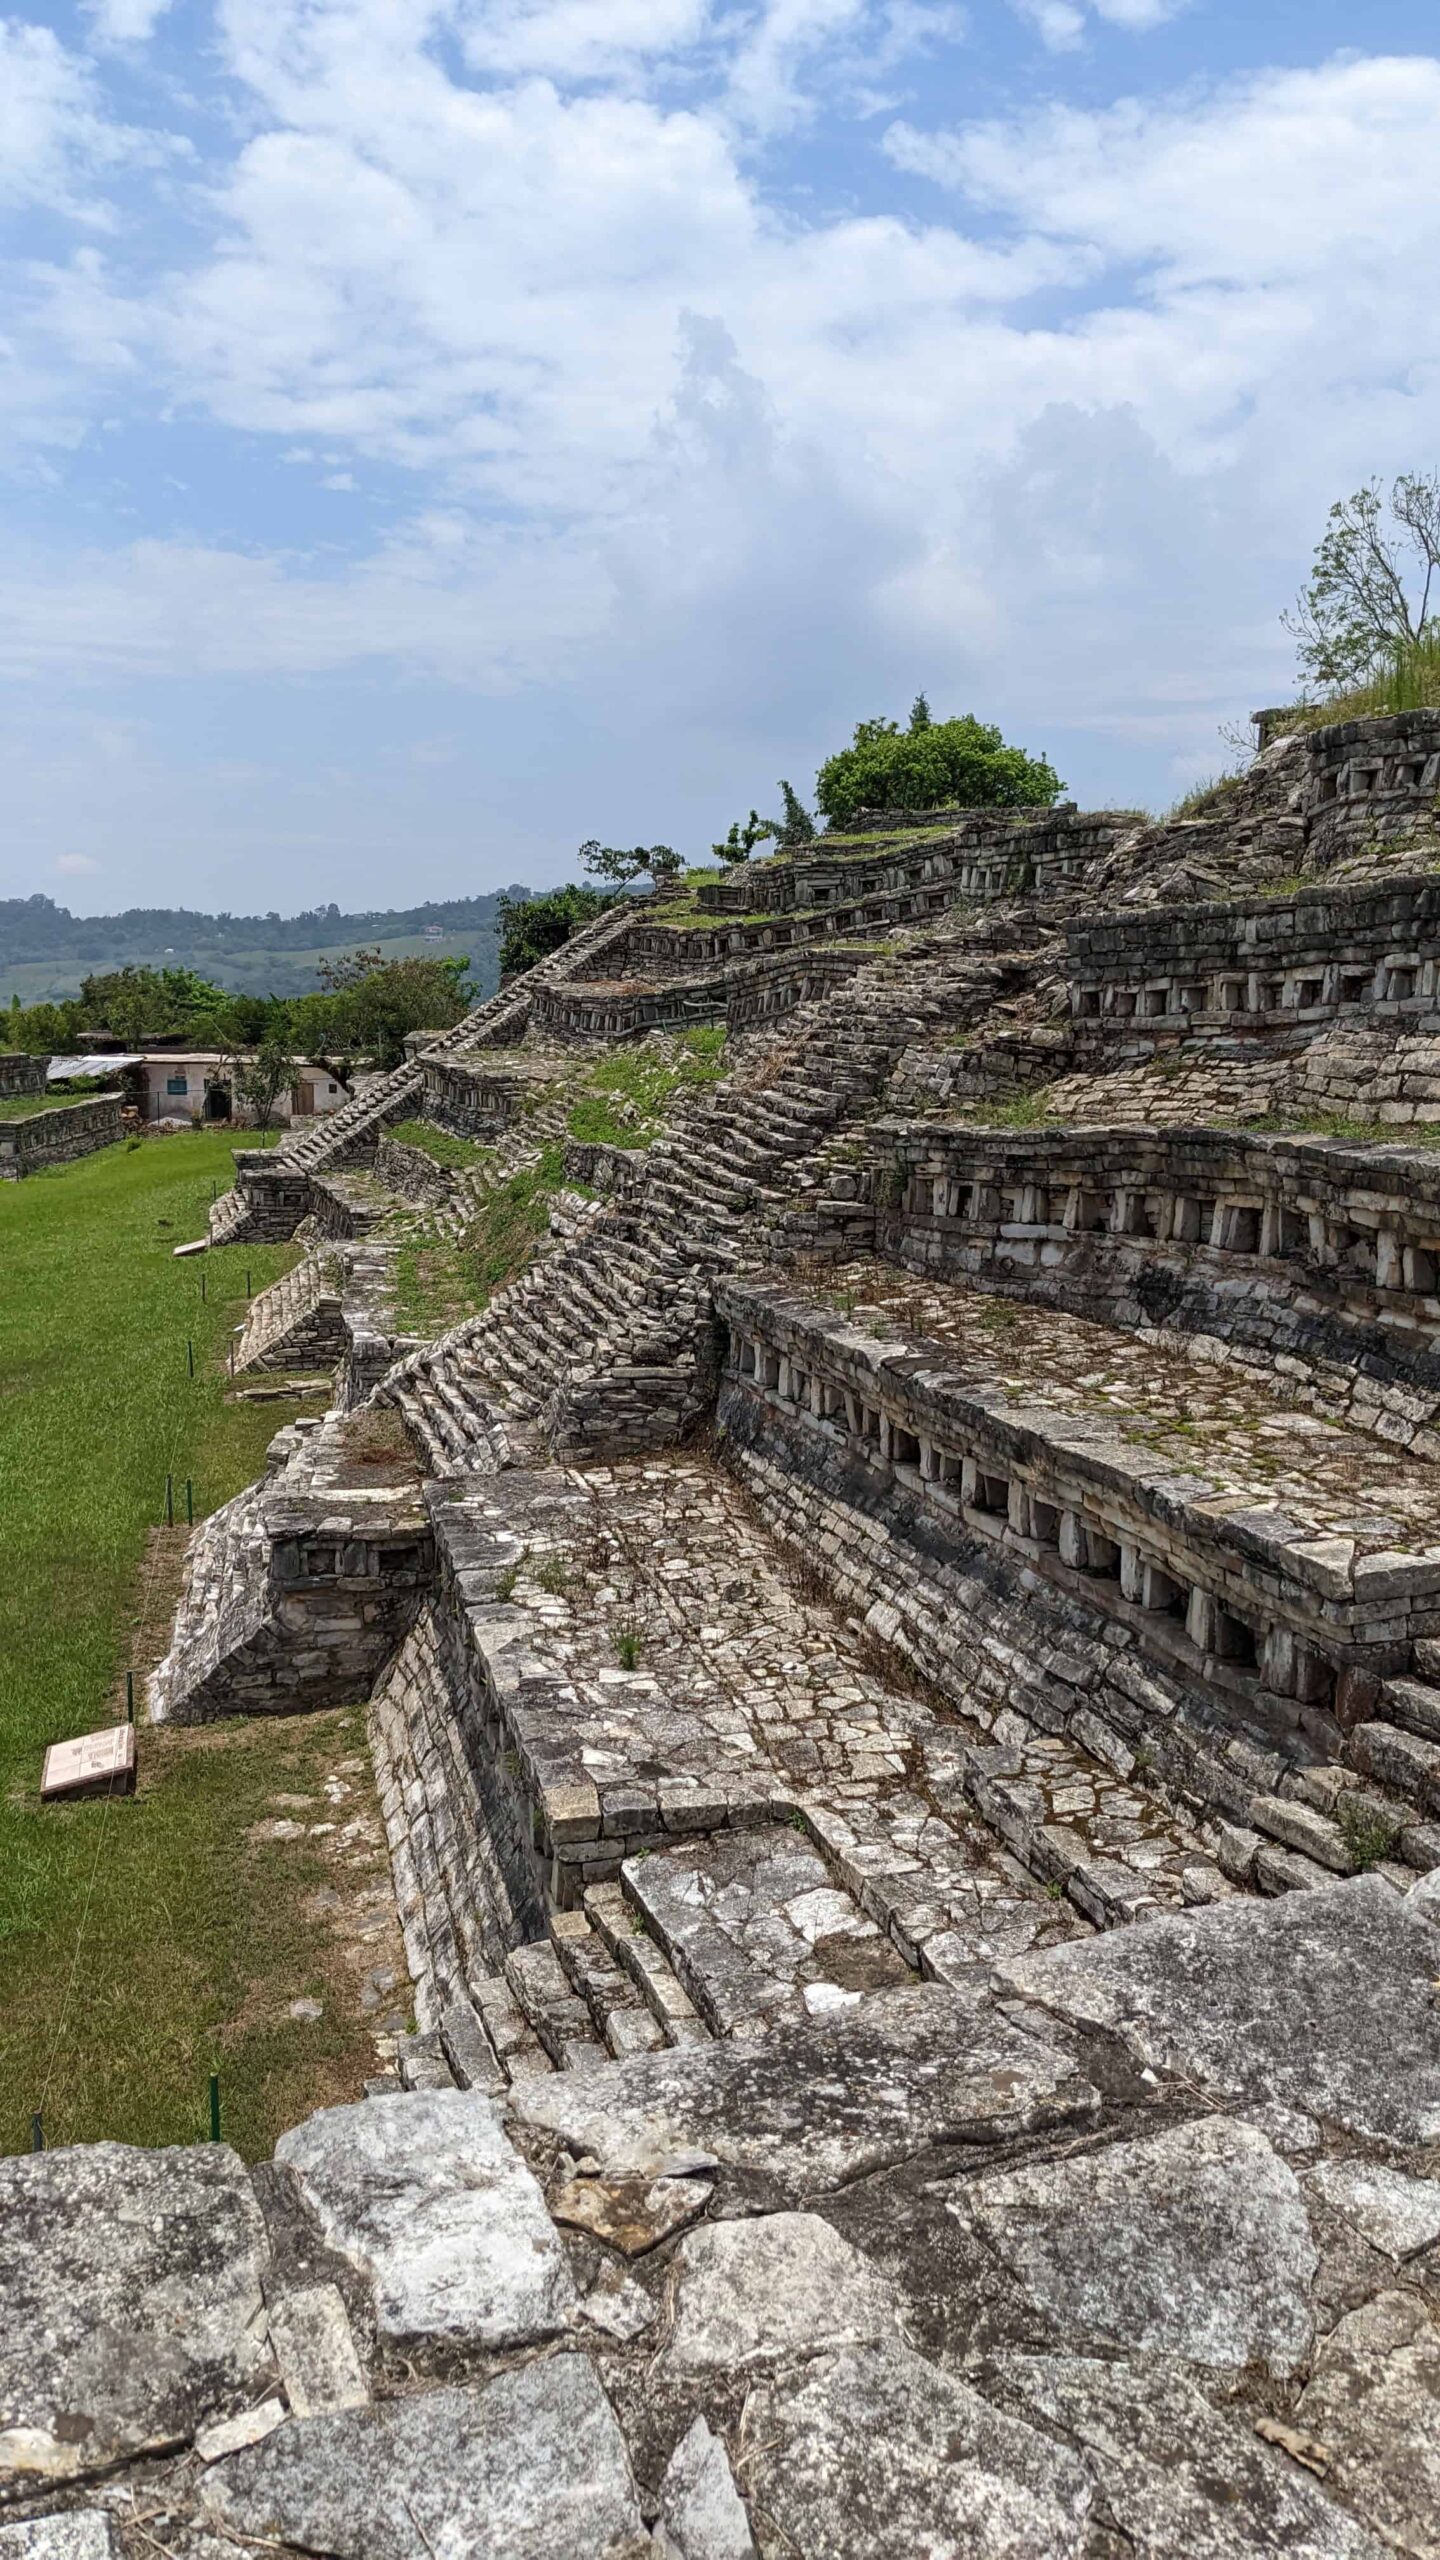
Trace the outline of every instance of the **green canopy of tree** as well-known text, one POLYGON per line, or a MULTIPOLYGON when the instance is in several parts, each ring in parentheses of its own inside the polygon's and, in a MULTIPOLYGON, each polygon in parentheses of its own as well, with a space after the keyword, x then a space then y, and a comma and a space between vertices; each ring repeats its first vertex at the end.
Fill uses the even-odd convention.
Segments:
POLYGON ((908 731, 886 718, 859 722, 851 746, 828 759, 817 776, 816 796, 819 807, 833 826, 842 826, 863 809, 918 811, 945 806, 984 807, 1048 806, 1064 788, 1049 762, 1006 744, 999 729, 969 716, 933 722, 923 695, 917 698, 908 731))
POLYGON ((575 932, 617 902, 617 896, 576 882, 549 892, 521 899, 502 896, 499 907, 500 942, 500 970, 502 982, 529 968, 567 942, 575 932))
POLYGON ((469 1004, 465 957, 423 957, 386 961, 372 948, 323 965, 327 992, 293 999, 235 995, 184 969, 157 971, 133 967, 85 979, 79 999, 27 1008, 13 1003, 0 1019, 4 1046, 53 1054, 85 1046, 89 1034, 109 1033, 131 1048, 178 1040, 236 1057, 277 1046, 287 1057, 324 1059, 347 1082, 355 1059, 386 1067, 401 1061, 406 1032, 458 1022, 469 1004))

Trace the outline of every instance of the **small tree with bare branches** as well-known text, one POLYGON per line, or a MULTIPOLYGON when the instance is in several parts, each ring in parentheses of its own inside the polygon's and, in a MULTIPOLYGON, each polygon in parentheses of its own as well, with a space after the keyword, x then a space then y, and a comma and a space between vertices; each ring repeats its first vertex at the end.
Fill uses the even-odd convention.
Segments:
POLYGON ((1386 499, 1376 479, 1330 508, 1327 531, 1317 547, 1310 580, 1284 622, 1296 640, 1303 675, 1328 691, 1359 684, 1386 665, 1440 635, 1440 617, 1432 618, 1432 595, 1440 596, 1440 474, 1400 474, 1386 499))

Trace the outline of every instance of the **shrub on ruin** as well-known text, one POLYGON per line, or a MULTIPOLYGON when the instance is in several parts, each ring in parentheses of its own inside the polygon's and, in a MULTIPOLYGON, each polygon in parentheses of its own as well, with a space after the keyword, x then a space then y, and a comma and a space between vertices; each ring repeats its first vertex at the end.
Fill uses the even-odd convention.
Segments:
POLYGON ((598 839, 589 839, 578 850, 583 867, 594 876, 624 887, 647 877, 655 884, 677 877, 683 867, 681 856, 671 847, 663 843, 626 849, 603 846, 598 839))
POLYGON ((914 705, 908 730, 885 718, 859 722, 851 745, 828 759, 817 774, 816 802, 832 826, 842 826, 864 809, 918 811, 949 806, 1001 808, 1050 805, 1064 787, 1050 763, 1005 742, 999 729, 968 715, 935 723, 922 695, 914 705))

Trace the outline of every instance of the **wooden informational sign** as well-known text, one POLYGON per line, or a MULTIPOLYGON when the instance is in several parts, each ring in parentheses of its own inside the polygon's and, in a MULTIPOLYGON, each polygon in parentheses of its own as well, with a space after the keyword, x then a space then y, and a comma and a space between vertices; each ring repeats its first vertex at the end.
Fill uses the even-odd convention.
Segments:
POLYGON ((54 1744, 46 1750, 41 1786, 42 1800, 133 1793, 136 1782, 136 1728, 128 1722, 54 1744))

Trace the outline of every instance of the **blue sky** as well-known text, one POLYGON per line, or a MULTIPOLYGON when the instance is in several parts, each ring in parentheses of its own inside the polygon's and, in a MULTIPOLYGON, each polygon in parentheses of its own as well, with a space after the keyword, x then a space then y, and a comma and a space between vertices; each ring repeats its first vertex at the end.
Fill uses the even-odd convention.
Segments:
POLYGON ((99 0, 0 22, 0 797, 0 895, 47 891, 84 912, 157 901, 238 907, 389 903, 571 875, 579 839, 668 840, 697 855, 783 773, 808 793, 817 760, 874 711, 974 709, 1052 759, 1082 802, 1163 805, 1225 760, 1218 730, 1290 689, 1291 653, 1280 624, 1333 498, 1372 474, 1440 466, 1440 58, 1428 0, 872 0, 99 0))

